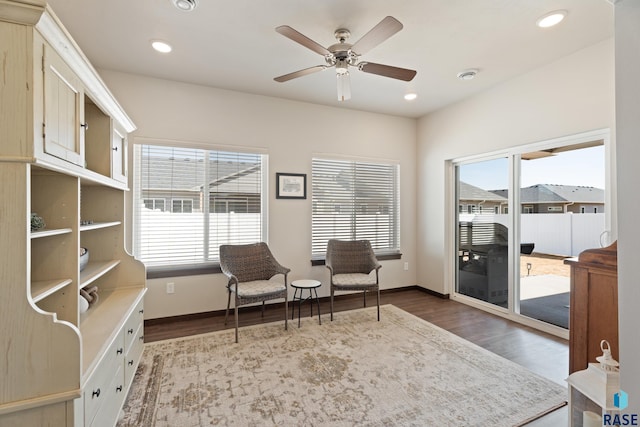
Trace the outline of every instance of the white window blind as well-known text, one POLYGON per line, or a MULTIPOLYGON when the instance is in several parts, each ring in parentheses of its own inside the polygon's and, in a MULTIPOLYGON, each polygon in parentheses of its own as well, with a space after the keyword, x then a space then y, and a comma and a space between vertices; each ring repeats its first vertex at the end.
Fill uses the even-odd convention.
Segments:
POLYGON ((140 144, 134 146, 134 255, 148 266, 173 266, 198 265, 219 262, 219 245, 224 244, 242 244, 263 241, 264 226, 263 191, 265 155, 259 154, 205 150, 192 148, 140 144))
POLYGON ((357 240, 364 239, 369 240, 377 254, 400 253, 399 208, 399 165, 374 163, 357 161, 333 160, 314 158, 312 162, 312 258, 321 258, 325 256, 328 239, 357 240))

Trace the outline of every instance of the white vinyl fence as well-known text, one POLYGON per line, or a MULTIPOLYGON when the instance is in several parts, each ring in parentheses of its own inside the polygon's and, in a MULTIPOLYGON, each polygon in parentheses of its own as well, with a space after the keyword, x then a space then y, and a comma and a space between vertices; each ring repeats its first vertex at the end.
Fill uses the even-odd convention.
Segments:
MULTIPOLYGON (((521 243, 535 243, 534 252, 565 256, 578 256, 583 250, 601 247, 600 236, 605 230, 605 213, 589 214, 580 214, 567 213, 563 214, 521 214, 521 243)), ((508 214, 460 214, 460 221, 487 222, 495 222, 508 226, 508 214)))
POLYGON ((205 229, 205 221, 204 214, 200 212, 188 213, 173 213, 141 209, 139 226, 137 232, 137 247, 136 254, 138 258, 143 260, 149 265, 171 263, 175 264, 186 263, 199 263, 217 260, 219 256, 219 244, 246 244, 261 241, 261 217, 259 213, 215 213, 209 214, 208 229, 205 229))

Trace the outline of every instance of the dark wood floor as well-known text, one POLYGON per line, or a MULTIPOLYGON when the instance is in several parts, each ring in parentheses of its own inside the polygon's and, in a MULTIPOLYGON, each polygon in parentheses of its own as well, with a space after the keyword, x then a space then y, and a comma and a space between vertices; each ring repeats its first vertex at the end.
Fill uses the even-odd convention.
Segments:
MULTIPOLYGON (((566 385, 565 380, 568 375, 568 341, 563 339, 547 334, 452 300, 439 298, 415 287, 400 290, 384 291, 381 296, 381 304, 392 304, 402 309, 523 366, 562 385, 566 385)), ((215 331, 234 327, 231 311, 228 325, 224 326, 224 311, 162 319, 145 321, 145 342, 149 342, 215 331)), ((283 320, 283 304, 267 305, 263 319, 260 309, 256 307, 240 308, 239 325, 244 326, 283 320)), ((527 427, 547 427, 567 424, 568 410, 564 407, 528 424, 527 427)), ((343 295, 336 297, 334 315, 339 316, 340 311, 361 308, 363 303, 361 295, 343 295)), ((323 314, 329 312, 329 302, 327 297, 321 300, 321 310, 323 314)), ((375 304, 375 298, 368 298, 368 305, 375 304)), ((303 306, 303 315, 309 315, 308 308, 303 306)), ((291 322, 289 327, 296 327, 298 322, 291 322)))

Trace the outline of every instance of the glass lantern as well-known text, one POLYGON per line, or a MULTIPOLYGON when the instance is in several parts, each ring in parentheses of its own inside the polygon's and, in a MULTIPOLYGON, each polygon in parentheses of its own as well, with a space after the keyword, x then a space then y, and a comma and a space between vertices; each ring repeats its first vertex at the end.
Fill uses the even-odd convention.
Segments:
POLYGON ((602 427, 606 416, 612 418, 621 411, 614 404, 614 396, 620 389, 620 384, 618 362, 611 357, 610 346, 606 340, 601 340, 603 355, 596 358, 599 363, 589 363, 587 370, 577 371, 570 375, 567 380, 569 387, 569 416, 568 423, 569 427, 602 427))

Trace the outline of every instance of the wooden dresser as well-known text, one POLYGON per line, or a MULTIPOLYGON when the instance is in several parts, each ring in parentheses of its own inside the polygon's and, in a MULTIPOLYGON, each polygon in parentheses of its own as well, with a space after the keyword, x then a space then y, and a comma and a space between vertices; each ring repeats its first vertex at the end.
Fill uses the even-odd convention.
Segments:
POLYGON ((618 324, 617 260, 617 241, 610 246, 603 248, 584 250, 577 259, 564 260, 571 266, 570 321, 569 326, 570 335, 569 350, 569 373, 581 370, 587 369, 589 362, 595 362, 597 356, 601 356, 600 342, 605 338, 610 344, 614 359, 619 360, 618 324))

